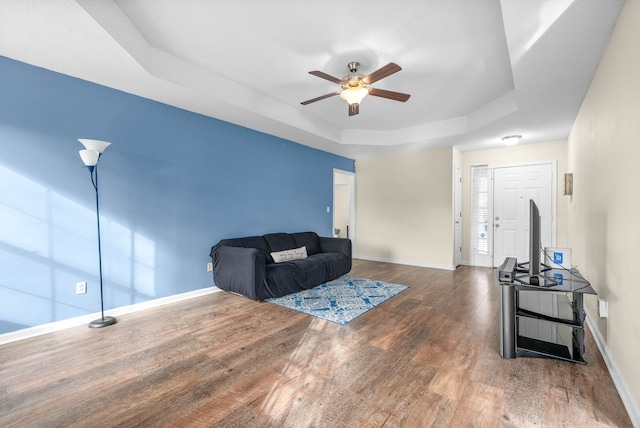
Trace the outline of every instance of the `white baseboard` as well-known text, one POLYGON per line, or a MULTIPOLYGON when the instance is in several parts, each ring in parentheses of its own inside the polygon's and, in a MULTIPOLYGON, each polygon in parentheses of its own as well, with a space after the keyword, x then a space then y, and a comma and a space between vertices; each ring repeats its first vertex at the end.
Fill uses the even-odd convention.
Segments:
POLYGON ((610 352, 607 344, 588 310, 585 309, 587 323, 599 350, 605 362, 610 374, 634 427, 640 427, 640 406, 636 401, 610 352))
POLYGON ((439 269, 448 270, 452 271, 456 269, 456 266, 450 265, 436 265, 419 263, 401 260, 394 259, 390 259, 368 256, 364 256, 359 254, 357 258, 363 260, 390 263, 404 265, 420 267, 439 269))
MULTIPOLYGON (((101 312, 89 314, 60 321, 45 324, 23 329, 11 333, 0 334, 0 345, 37 336, 89 323, 92 321, 101 317, 101 312)), ((147 301, 117 308, 105 311, 105 316, 119 316, 152 308, 172 303, 221 291, 218 287, 208 287, 202 289, 147 301)))

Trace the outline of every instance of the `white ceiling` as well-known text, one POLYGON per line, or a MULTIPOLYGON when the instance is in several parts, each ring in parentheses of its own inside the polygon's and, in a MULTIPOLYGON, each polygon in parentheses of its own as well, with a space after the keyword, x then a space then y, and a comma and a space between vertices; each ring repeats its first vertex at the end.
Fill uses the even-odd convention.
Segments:
POLYGON ((312 2, 289 0, 0 0, 0 55, 220 119, 354 159, 402 151, 449 146, 465 151, 501 146, 501 136, 521 133, 523 144, 566 138, 587 90, 624 0, 423 0, 375 1, 328 0, 312 2), (349 61, 358 61, 365 75, 392 61, 404 69, 371 86, 411 94, 406 104, 369 95, 362 102, 359 115, 348 117, 347 103, 336 96, 303 107, 299 102, 338 90, 338 86, 307 73, 317 69, 339 78, 349 73, 346 66, 349 61))

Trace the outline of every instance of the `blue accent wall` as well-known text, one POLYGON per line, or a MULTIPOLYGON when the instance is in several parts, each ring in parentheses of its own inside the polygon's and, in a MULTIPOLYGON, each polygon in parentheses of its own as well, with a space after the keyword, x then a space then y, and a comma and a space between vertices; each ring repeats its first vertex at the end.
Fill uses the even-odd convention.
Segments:
POLYGON ((88 171, 83 165, 77 152, 83 148, 78 137, 111 141, 98 164, 105 300, 105 310, 212 286, 212 275, 206 271, 210 247, 221 239, 275 232, 314 231, 323 236, 331 236, 332 216, 325 207, 332 206, 333 168, 354 172, 354 161, 266 134, 71 77, 0 57, 0 334, 100 311, 95 196, 88 171), (88 281, 87 295, 75 295, 75 282, 88 281))

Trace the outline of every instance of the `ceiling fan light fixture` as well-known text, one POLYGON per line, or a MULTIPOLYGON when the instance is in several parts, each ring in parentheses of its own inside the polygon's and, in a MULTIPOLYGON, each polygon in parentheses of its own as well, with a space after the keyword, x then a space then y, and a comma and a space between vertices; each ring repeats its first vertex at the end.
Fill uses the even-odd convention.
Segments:
POLYGON ((359 86, 355 87, 350 87, 343 90, 340 94, 340 98, 341 98, 348 102, 349 105, 360 104, 362 100, 365 96, 369 94, 369 90, 364 86, 359 86))
POLYGON ((343 99, 348 102, 349 106, 348 115, 353 116, 359 114, 359 106, 364 97, 368 95, 403 102, 407 101, 411 95, 402 93, 374 88, 370 88, 369 85, 402 70, 400 66, 391 62, 366 76, 357 72, 360 63, 353 61, 347 65, 351 73, 340 79, 319 70, 313 70, 308 73, 339 85, 342 89, 301 102, 302 105, 306 105, 338 95, 343 99))

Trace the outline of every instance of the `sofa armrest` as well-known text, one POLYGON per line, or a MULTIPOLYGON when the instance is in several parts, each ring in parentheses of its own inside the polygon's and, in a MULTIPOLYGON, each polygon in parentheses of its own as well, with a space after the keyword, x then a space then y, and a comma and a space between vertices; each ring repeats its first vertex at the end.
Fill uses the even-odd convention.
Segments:
POLYGON ((350 239, 345 238, 341 238, 319 237, 319 240, 321 251, 325 253, 339 253, 344 254, 347 258, 352 259, 352 244, 350 239))
POLYGON ((236 293, 241 294, 254 300, 259 300, 257 292, 265 281, 266 273, 266 262, 264 254, 260 250, 253 248, 236 247, 221 245, 213 248, 211 254, 213 265, 213 275, 215 284, 218 288, 236 293))

